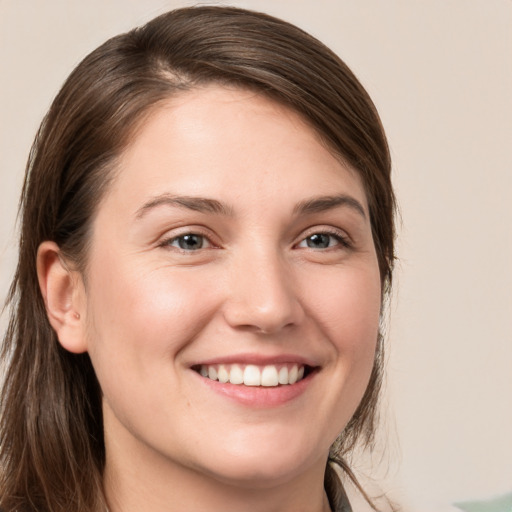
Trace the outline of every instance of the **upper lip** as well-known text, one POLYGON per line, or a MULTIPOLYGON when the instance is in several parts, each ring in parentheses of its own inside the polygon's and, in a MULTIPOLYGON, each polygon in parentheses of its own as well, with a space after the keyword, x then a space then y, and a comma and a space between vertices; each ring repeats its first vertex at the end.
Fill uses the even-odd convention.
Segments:
POLYGON ((304 366, 316 367, 320 365, 313 360, 299 355, 290 354, 268 355, 249 353, 245 353, 241 354, 234 354, 206 359, 197 361, 189 366, 207 365, 230 364, 255 365, 260 366, 272 365, 288 363, 301 365, 304 366))

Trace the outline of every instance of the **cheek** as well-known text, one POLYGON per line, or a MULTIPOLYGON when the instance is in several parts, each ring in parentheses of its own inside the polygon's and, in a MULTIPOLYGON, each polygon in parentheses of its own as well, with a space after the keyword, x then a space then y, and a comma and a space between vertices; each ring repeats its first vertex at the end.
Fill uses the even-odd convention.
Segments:
POLYGON ((174 271, 168 268, 162 268, 149 271, 142 265, 138 268, 136 262, 126 266, 118 261, 115 265, 108 261, 96 266, 96 272, 92 273, 91 292, 88 297, 88 315, 90 319, 89 342, 92 346, 92 352, 102 352, 102 356, 124 360, 125 365, 136 360, 141 367, 145 362, 145 357, 158 355, 167 360, 176 355, 207 323, 215 308, 215 298, 208 292, 216 288, 206 285, 204 277, 197 272, 174 271))
POLYGON ((374 364, 379 329, 381 302, 380 276, 377 265, 365 264, 330 268, 316 274, 314 281, 303 276, 301 280, 308 307, 308 316, 314 320, 314 326, 321 330, 321 339, 326 340, 329 348, 329 355, 324 371, 328 388, 323 399, 323 409, 318 406, 317 415, 323 415, 328 428, 325 438, 330 444, 345 427, 356 410, 367 388, 374 364))
POLYGON ((381 298, 380 276, 375 265, 339 269, 333 269, 332 273, 316 280, 316 286, 310 288, 310 300, 311 316, 315 318, 324 338, 329 341, 332 356, 330 366, 331 382, 333 389, 337 389, 331 406, 341 417, 339 424, 344 426, 357 407, 367 387, 374 364, 375 354, 378 337, 380 320, 381 298))
POLYGON ((320 279, 315 280, 314 286, 309 286, 309 308, 323 330, 337 350, 362 356, 373 353, 378 333, 381 303, 380 275, 372 269, 362 268, 352 268, 327 273, 320 279))

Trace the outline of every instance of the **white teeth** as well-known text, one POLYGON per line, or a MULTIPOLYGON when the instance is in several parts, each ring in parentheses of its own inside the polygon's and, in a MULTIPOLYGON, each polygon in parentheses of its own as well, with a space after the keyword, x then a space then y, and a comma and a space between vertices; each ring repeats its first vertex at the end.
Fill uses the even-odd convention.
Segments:
POLYGON ((235 364, 231 366, 230 376, 229 380, 231 384, 243 384, 244 380, 244 373, 241 368, 240 366, 235 364))
POLYGON ((224 365, 220 365, 219 367, 218 374, 218 378, 219 382, 223 383, 227 383, 230 379, 230 376, 227 370, 224 365))
POLYGON ((208 369, 208 375, 209 379, 213 380, 217 380, 218 376, 218 374, 216 368, 213 366, 209 366, 208 369))
POLYGON ((244 371, 244 378, 243 383, 247 386, 261 386, 261 375, 260 371, 258 367, 253 365, 247 365, 244 371))
POLYGON ((293 384, 297 381, 298 377, 298 370, 297 365, 293 365, 289 371, 289 375, 288 380, 289 380, 289 384, 293 384))
POLYGON ((265 366, 261 374, 261 385, 268 387, 274 387, 279 384, 278 373, 276 367, 272 365, 265 366))
POLYGON ((224 383, 229 383, 238 385, 253 386, 276 387, 279 385, 289 385, 294 384, 304 378, 304 366, 296 364, 272 365, 268 365, 261 367, 254 365, 249 365, 245 366, 237 364, 221 364, 219 365, 200 365, 199 372, 201 376, 224 383))

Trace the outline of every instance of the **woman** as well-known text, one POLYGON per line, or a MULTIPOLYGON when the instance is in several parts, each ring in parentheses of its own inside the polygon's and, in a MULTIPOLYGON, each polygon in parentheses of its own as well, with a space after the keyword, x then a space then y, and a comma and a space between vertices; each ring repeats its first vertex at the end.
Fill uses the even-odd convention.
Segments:
POLYGON ((382 371, 382 345, 379 333, 380 313, 391 282, 394 233, 394 198, 390 180, 390 157, 380 120, 369 97, 344 63, 320 43, 294 26, 265 15, 234 8, 202 7, 172 11, 133 31, 111 39, 84 59, 67 80, 42 124, 30 156, 22 199, 22 228, 18 269, 11 290, 12 317, 2 350, 8 366, 2 394, 1 510, 53 511, 296 510, 352 510, 333 463, 353 477, 346 460, 357 443, 370 444, 375 426, 375 413, 382 371))

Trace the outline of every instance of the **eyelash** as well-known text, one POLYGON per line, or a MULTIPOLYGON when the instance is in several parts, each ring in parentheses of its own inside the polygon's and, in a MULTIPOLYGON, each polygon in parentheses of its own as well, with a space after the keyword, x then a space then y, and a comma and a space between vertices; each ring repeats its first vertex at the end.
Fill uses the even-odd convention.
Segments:
MULTIPOLYGON (((349 249, 353 247, 348 237, 340 231, 325 229, 312 231, 304 237, 296 244, 295 243, 294 248, 301 248, 310 249, 316 251, 327 250, 331 250, 338 246, 342 248, 349 249), (336 244, 332 245, 330 239, 328 247, 313 247, 307 246, 301 247, 301 244, 307 244, 309 240, 316 236, 326 236, 336 241, 336 244)), ((216 247, 209 237, 203 233, 191 231, 172 237, 162 240, 159 246, 165 248, 173 248, 184 253, 190 253, 197 252, 203 249, 208 249, 216 247), (196 249, 185 248, 178 246, 172 244, 176 243, 179 244, 181 239, 182 241, 187 237, 196 237, 201 239, 201 246, 196 249), (206 241, 207 246, 203 247, 206 241)))
POLYGON ((337 242, 335 245, 329 245, 326 247, 317 248, 313 247, 303 247, 315 250, 324 250, 333 249, 338 246, 345 249, 349 249, 353 247, 347 235, 341 232, 336 230, 324 229, 319 229, 311 232, 300 241, 295 247, 300 247, 300 244, 306 243, 307 245, 307 240, 319 235, 327 236, 333 239, 337 242))
POLYGON ((185 253, 189 253, 196 252, 202 249, 207 249, 211 248, 215 246, 208 237, 208 236, 202 233, 194 232, 187 232, 182 234, 162 240, 159 246, 165 248, 173 248, 181 252, 185 253), (193 249, 188 249, 181 247, 172 245, 175 242, 179 243, 179 241, 184 239, 187 237, 196 237, 201 239, 202 241, 201 247, 195 250, 193 249), (207 247, 202 247, 206 241, 207 247))

